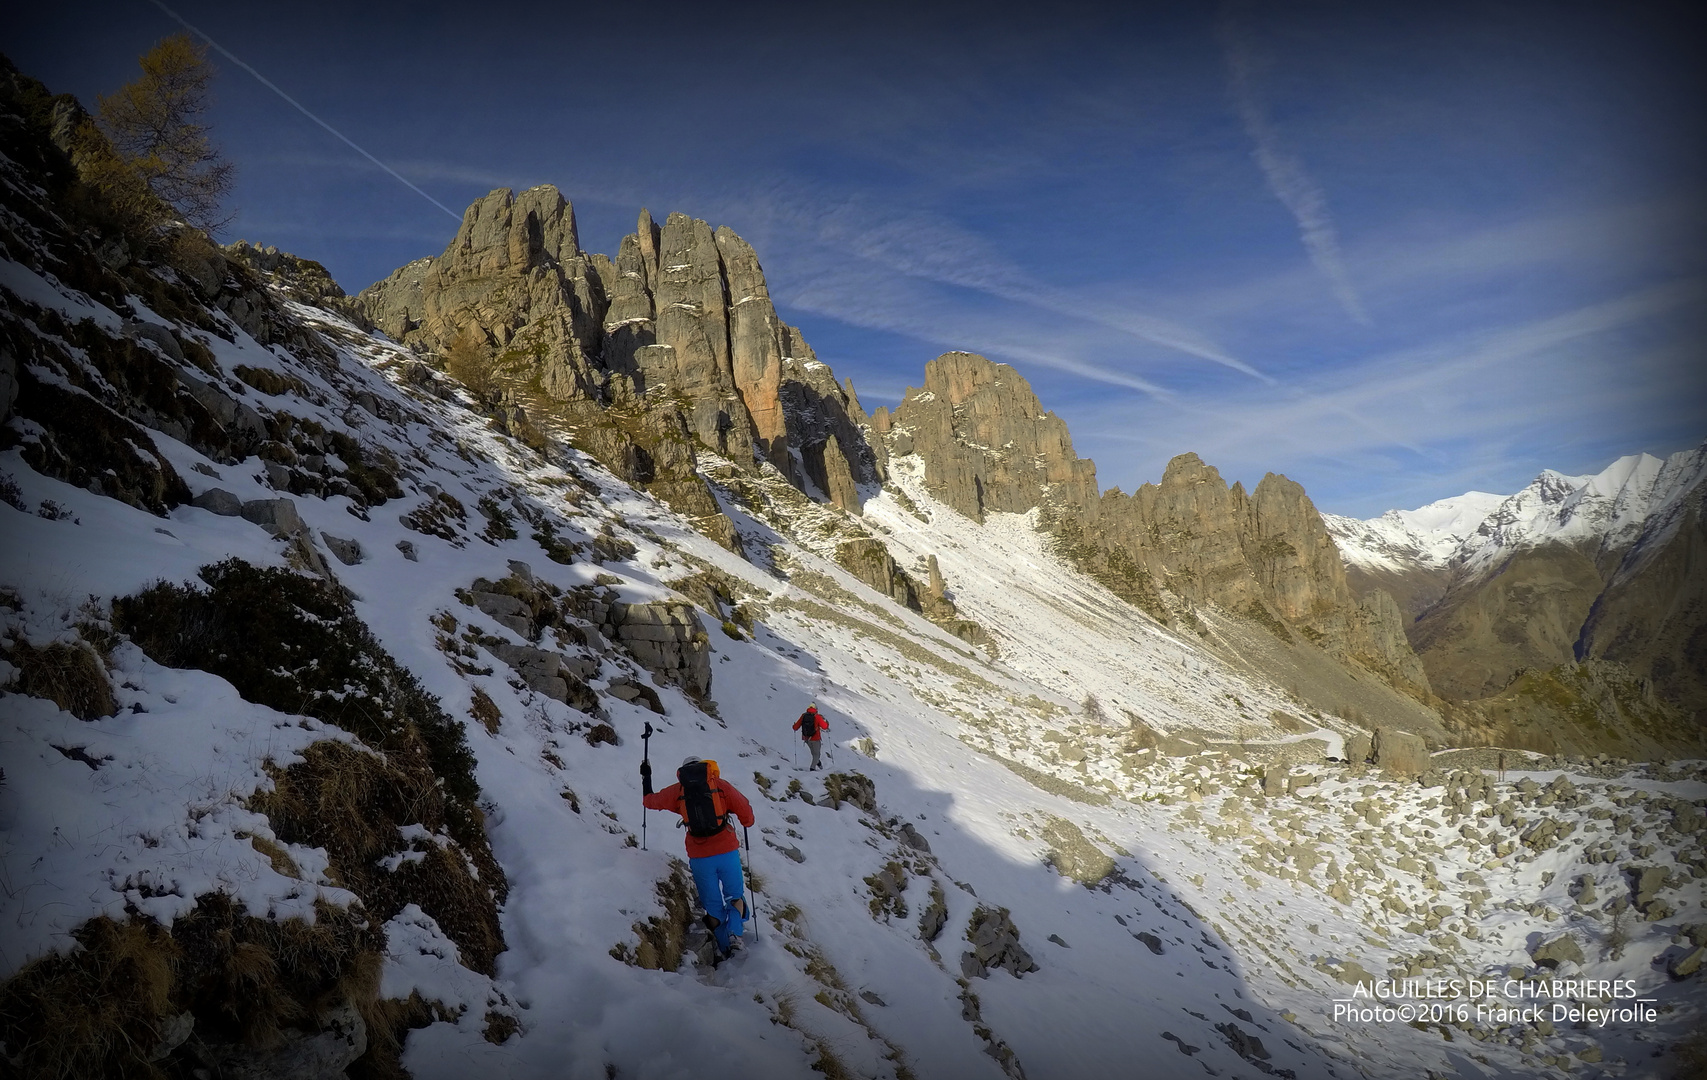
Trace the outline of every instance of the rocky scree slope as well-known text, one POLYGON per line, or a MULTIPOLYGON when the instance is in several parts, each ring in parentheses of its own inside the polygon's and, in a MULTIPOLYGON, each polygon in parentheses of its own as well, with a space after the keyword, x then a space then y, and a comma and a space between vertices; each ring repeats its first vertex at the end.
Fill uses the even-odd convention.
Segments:
POLYGON ((1704 539, 1701 506, 1707 487, 1706 446, 1661 460, 1648 455, 1625 457, 1594 476, 1569 477, 1548 470, 1518 494, 1502 498, 1474 493, 1452 501, 1464 511, 1434 522, 1444 504, 1410 513, 1409 529, 1398 511, 1368 522, 1328 518, 1353 580, 1361 587, 1388 587, 1412 598, 1414 618, 1407 631, 1440 694, 1458 701, 1501 698, 1521 712, 1536 714, 1527 737, 1623 752, 1661 753, 1699 745, 1707 696, 1707 602, 1699 569, 1704 539), (1537 701, 1548 696, 1568 698, 1577 721, 1560 724, 1559 708, 1537 701), (1616 737, 1634 727, 1634 738, 1620 746, 1591 730, 1598 725, 1616 737), (1586 694, 1571 688, 1586 679, 1594 688, 1586 694))

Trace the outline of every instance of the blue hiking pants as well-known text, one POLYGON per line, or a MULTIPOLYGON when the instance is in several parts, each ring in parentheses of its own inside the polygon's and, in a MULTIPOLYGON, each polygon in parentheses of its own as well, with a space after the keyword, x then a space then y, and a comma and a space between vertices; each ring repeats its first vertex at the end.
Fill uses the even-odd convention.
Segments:
POLYGON ((740 935, 744 928, 744 918, 732 902, 740 899, 747 906, 743 898, 743 872, 739 848, 718 855, 690 858, 689 864, 700 902, 705 911, 718 919, 719 923, 713 932, 719 949, 727 953, 731 935, 740 935))

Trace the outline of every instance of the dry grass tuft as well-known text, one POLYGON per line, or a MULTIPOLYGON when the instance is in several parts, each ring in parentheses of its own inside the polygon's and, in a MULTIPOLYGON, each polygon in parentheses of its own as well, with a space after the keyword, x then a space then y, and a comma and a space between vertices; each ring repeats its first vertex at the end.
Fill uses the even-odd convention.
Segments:
POLYGON ((495 1010, 489 1010, 485 1016, 486 1023, 483 1030, 483 1038, 490 1043, 501 1045, 520 1030, 520 1025, 514 1016, 495 1010))
MULTIPOLYGON (((200 1052, 225 1046, 266 1047, 278 1043, 287 1028, 314 1029, 319 1016, 329 1009, 351 1003, 367 1017, 374 1011, 384 939, 365 911, 319 904, 314 922, 253 917, 228 895, 210 892, 168 932, 155 921, 139 917, 122 923, 101 916, 73 930, 78 951, 41 957, 0 987, 0 1038, 18 1075, 49 1078, 100 1076, 158 1078, 190 1074, 200 1052)), ((379 1063, 387 1053, 385 1039, 370 1040, 370 1058, 379 1063)), ((402 1076, 380 1071, 371 1076, 402 1076)))
POLYGON ((476 687, 472 691, 472 703, 469 711, 472 718, 482 725, 488 733, 495 736, 499 733, 502 716, 500 708, 483 689, 476 687))
POLYGON ((21 638, 14 641, 8 658, 19 670, 17 689, 22 693, 51 700, 62 709, 85 721, 112 715, 118 709, 106 671, 95 651, 85 645, 55 642, 39 649, 21 638))
POLYGON ((100 1076, 162 1076, 144 1059, 160 1042, 163 1023, 172 1010, 173 968, 180 954, 177 945, 159 924, 137 921, 119 923, 104 917, 89 921, 72 933, 80 947, 75 953, 46 956, 30 963, 0 988, 0 1035, 18 1074, 49 1079, 100 1076))
POLYGON ((675 971, 679 969, 686 945, 687 936, 695 921, 696 894, 686 865, 677 859, 672 859, 672 875, 657 883, 656 892, 664 907, 664 915, 652 917, 644 923, 636 922, 633 927, 640 940, 636 948, 631 952, 623 944, 612 950, 612 954, 627 963, 651 970, 675 971))
MULTIPOLYGON (((369 1051, 345 1070, 349 1080, 409 1080, 410 1075, 400 1062, 401 1052, 408 1031, 428 1026, 436 1020, 455 1022, 456 1016, 437 1002, 429 1003, 417 991, 412 991, 407 999, 373 999, 360 1009, 366 1024, 369 1043, 369 1051)), ((382 961, 376 956, 374 962, 376 966, 382 961)))
POLYGON ((501 385, 492 351, 486 334, 476 326, 471 325, 463 329, 451 342, 444 355, 445 371, 464 386, 481 406, 488 404, 496 397, 501 385))
POLYGON ((857 1075, 836 1052, 831 1043, 826 1039, 820 1038, 815 1041, 814 1045, 819 1054, 818 1058, 811 1066, 813 1071, 821 1073, 829 1080, 856 1080, 857 1075))
MULTIPOLYGON (((273 772, 274 790, 255 794, 249 806, 267 815, 276 834, 285 842, 326 849, 330 871, 340 885, 356 893, 379 923, 389 919, 407 903, 417 903, 458 946, 465 966, 490 975, 503 943, 494 901, 458 850, 427 841, 415 842, 422 857, 387 872, 379 863, 387 857, 410 849, 398 831, 401 824, 419 824, 435 835, 447 826, 447 803, 430 770, 400 768, 387 757, 330 740, 309 746, 302 762, 273 772)), ((480 880, 491 880, 486 866, 481 865, 480 880)))

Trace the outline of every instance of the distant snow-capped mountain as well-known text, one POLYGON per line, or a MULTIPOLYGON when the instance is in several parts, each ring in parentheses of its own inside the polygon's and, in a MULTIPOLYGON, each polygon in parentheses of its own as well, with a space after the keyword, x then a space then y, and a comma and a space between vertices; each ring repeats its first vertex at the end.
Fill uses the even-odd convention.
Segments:
POLYGON ((1581 547, 1598 562, 1607 556, 1618 558, 1642 540, 1647 524, 1672 518, 1668 511, 1707 478, 1707 443, 1662 459, 1646 453, 1621 457, 1597 474, 1573 476, 1546 469, 1521 491, 1508 496, 1472 491, 1413 510, 1390 510, 1368 521, 1327 514, 1323 516, 1348 568, 1387 573, 1448 570, 1461 580, 1480 576, 1515 552, 1559 541, 1581 547))
POLYGON ((1389 510, 1376 518, 1364 520, 1328 514, 1322 516, 1346 563, 1371 570, 1401 570, 1412 566, 1445 567, 1466 539, 1508 498, 1502 495, 1475 491, 1444 499, 1413 510, 1389 510))

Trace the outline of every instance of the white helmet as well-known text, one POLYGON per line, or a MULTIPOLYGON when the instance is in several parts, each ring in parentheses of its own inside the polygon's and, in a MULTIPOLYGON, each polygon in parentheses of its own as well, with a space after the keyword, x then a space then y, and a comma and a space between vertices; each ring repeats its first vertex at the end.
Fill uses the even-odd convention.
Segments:
POLYGON ((690 755, 682 761, 682 768, 692 764, 701 763, 703 759, 690 755))

